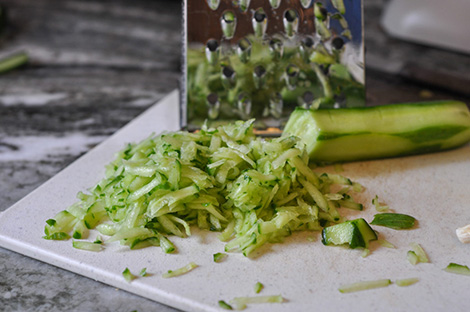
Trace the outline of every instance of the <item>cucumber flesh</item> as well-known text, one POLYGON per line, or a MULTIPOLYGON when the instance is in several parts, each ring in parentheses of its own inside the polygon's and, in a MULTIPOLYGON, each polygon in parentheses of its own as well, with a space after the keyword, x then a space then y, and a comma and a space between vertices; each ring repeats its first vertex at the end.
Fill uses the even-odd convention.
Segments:
POLYGON ((383 106, 312 110, 297 108, 291 115, 285 127, 283 136, 292 135, 300 137, 304 141, 311 160, 317 162, 331 162, 354 161, 369 159, 393 157, 446 150, 460 146, 470 141, 470 112, 465 103, 454 101, 435 101, 429 102, 395 104, 383 106))
POLYGON ((325 245, 341 245, 348 244, 350 248, 367 248, 369 242, 373 240, 377 240, 377 236, 375 232, 364 219, 360 218, 355 220, 348 221, 338 224, 324 228, 322 232, 322 243, 325 245))

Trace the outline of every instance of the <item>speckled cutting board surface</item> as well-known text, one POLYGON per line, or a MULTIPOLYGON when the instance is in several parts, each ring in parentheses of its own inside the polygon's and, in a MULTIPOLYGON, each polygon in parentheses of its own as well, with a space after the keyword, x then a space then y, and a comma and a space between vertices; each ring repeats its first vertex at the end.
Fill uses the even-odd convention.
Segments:
MULTIPOLYGON (((419 156, 344 164, 342 174, 364 185, 367 189, 355 198, 365 205, 364 211, 341 210, 342 214, 351 218, 363 217, 370 222, 376 212, 371 203, 372 198, 377 194, 393 211, 413 215, 419 222, 415 229, 403 231, 375 227, 381 239, 385 239, 395 245, 395 249, 382 247, 377 243, 372 245, 371 254, 363 259, 359 250, 323 246, 318 232, 297 233, 286 239, 285 243, 266 246, 253 260, 232 252, 222 263, 214 263, 212 254, 223 251, 224 244, 218 241, 215 233, 193 229, 193 236, 183 239, 172 239, 179 251, 175 254, 165 254, 158 248, 132 250, 115 243, 98 253, 74 249, 70 241, 50 241, 42 239, 45 221, 75 202, 77 192, 85 190, 97 182, 104 174, 104 167, 125 144, 143 139, 153 132, 171 131, 178 129, 178 92, 173 92, 128 125, 0 215, 0 246, 168 305, 188 311, 219 311, 218 300, 229 301, 235 297, 256 295, 252 287, 259 281, 265 286, 260 295, 282 295, 286 300, 282 303, 248 305, 248 311, 402 311, 406 310, 419 311, 467 311, 470 306, 470 277, 452 274, 442 271, 451 262, 470 265, 470 245, 461 244, 455 236, 455 229, 470 223, 470 145, 451 151, 419 156), (388 278, 393 280, 418 277, 419 283, 406 287, 399 287, 393 284, 388 287, 341 295, 337 287, 347 283, 388 278), (406 254, 412 241, 420 243, 426 251, 431 262, 412 266, 407 260, 406 254), (193 261, 200 266, 188 274, 176 278, 164 279, 162 273, 185 265, 193 261), (120 273, 127 267, 136 274, 144 267, 150 275, 127 283, 120 273)), ((329 167, 317 170, 333 171, 329 167)))

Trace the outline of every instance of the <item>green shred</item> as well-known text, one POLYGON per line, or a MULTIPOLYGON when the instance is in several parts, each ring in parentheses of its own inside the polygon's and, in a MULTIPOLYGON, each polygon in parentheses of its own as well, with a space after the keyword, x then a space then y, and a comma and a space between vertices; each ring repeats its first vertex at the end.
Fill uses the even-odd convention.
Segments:
POLYGON ((187 265, 183 267, 179 268, 175 270, 168 270, 166 274, 165 272, 162 276, 164 278, 170 278, 179 276, 187 273, 198 267, 198 265, 193 262, 192 262, 187 265))
POLYGON ((404 287, 412 285, 418 282, 420 280, 417 278, 409 278, 405 279, 400 279, 395 281, 395 284, 400 287, 404 287))
POLYGON ((49 235, 43 236, 44 239, 51 240, 68 240, 70 237, 71 236, 64 232, 55 232, 49 235))
POLYGON ((415 252, 411 250, 407 252, 407 258, 410 263, 410 264, 415 265, 419 263, 419 259, 415 252))
POLYGON ((370 249, 366 248, 364 248, 361 254, 361 257, 365 258, 366 257, 370 254, 370 249))
POLYGON ((128 268, 124 268, 126 269, 122 272, 122 275, 127 282, 130 282, 136 278, 136 276, 132 274, 128 268))
POLYGON ((223 300, 219 300, 218 303, 219 307, 220 307, 227 310, 233 310, 232 306, 227 303, 223 300))
POLYGON ((219 253, 221 252, 214 254, 213 257, 213 261, 218 263, 224 260, 227 256, 227 254, 223 253, 219 253))
POLYGON ((456 263, 450 263, 444 270, 447 272, 457 274, 470 276, 470 269, 469 267, 465 265, 461 265, 456 263))
POLYGON ((94 252, 100 251, 103 249, 102 245, 98 243, 83 241, 73 241, 73 247, 79 249, 90 251, 96 251, 94 252))
POLYGON ((424 263, 428 263, 430 262, 428 257, 426 253, 422 247, 417 243, 413 242, 411 243, 410 244, 410 248, 411 246, 413 252, 415 253, 417 257, 419 262, 424 263))
POLYGON ((237 297, 230 301, 237 311, 238 310, 242 310, 246 308, 248 304, 252 304, 273 303, 280 303, 284 302, 284 298, 280 295, 269 295, 271 296, 267 296, 245 297, 237 297))
POLYGON ((172 236, 186 237, 191 235, 191 225, 202 229, 220 232, 219 239, 226 242, 225 250, 240 252, 247 256, 265 244, 281 242, 294 231, 314 230, 319 232, 325 224, 341 222, 342 218, 337 208, 362 209, 362 205, 354 201, 352 194, 364 190, 361 185, 338 174, 318 174, 310 169, 308 156, 304 146, 297 137, 289 136, 271 139, 256 137, 253 133, 253 120, 245 122, 241 121, 216 128, 203 127, 199 132, 193 133, 182 131, 153 135, 140 142, 127 145, 106 168, 106 176, 86 192, 81 192, 77 195, 78 201, 46 222, 44 238, 62 240, 72 237, 76 239, 86 239, 91 229, 110 237, 104 240, 104 245, 118 241, 131 249, 153 246, 160 246, 165 253, 172 253, 177 249, 170 240, 172 236))
POLYGON ((415 223, 415 218, 411 216, 403 214, 395 213, 381 213, 375 215, 373 221, 369 224, 388 227, 397 230, 409 229, 413 227, 415 223))
POLYGON ((342 293, 347 293, 360 291, 377 288, 389 286, 391 284, 391 280, 389 279, 383 279, 379 280, 367 281, 358 282, 350 284, 340 286, 338 290, 342 293))
POLYGON ((378 240, 377 240, 380 245, 387 248, 395 249, 397 247, 388 241, 384 239, 380 239, 378 240))
POLYGON ((264 287, 264 285, 262 283, 258 282, 254 285, 254 292, 258 294, 258 293, 262 292, 261 291, 264 287))
MULTIPOLYGON (((29 58, 27 53, 23 51, 21 51, 13 54, 4 58, 0 59, 0 74, 2 74, 19 67, 27 63, 29 58)), ((2 13, 0 9, 0 14, 2 13)))
POLYGON ((148 275, 147 270, 147 268, 143 268, 139 273, 140 276, 144 277, 148 275))
POLYGON ((380 212, 385 212, 389 211, 389 206, 383 203, 379 202, 379 199, 377 194, 374 199, 373 198, 372 203, 377 211, 380 212))

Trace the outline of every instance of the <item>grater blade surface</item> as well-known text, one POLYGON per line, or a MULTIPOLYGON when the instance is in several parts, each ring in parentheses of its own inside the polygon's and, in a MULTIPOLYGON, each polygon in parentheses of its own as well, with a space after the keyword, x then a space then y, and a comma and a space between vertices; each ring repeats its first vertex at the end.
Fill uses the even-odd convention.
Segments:
POLYGON ((299 106, 314 109, 326 107, 352 107, 365 105, 363 24, 362 1, 349 0, 184 0, 184 50, 183 57, 184 64, 181 103, 181 126, 189 130, 196 130, 206 122, 211 126, 236 120, 256 118, 255 127, 259 129, 274 128, 281 129, 294 109, 299 106))

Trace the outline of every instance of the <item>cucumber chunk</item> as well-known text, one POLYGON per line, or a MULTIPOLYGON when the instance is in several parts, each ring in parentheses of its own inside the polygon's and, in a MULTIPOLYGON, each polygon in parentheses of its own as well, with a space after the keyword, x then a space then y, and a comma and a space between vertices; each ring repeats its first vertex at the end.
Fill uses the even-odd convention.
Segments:
POLYGON ((348 221, 324 228, 322 232, 322 243, 325 245, 339 245, 348 244, 350 248, 367 248, 369 241, 377 240, 377 235, 375 232, 363 218, 348 221))
POLYGON ((435 101, 429 102, 394 104, 384 106, 312 110, 297 108, 291 115, 285 127, 283 135, 294 135, 300 137, 306 145, 307 151, 312 161, 328 163, 392 157, 440 151, 460 146, 470 141, 470 112, 465 103, 454 101, 435 101))

